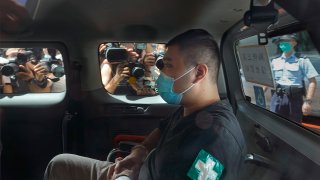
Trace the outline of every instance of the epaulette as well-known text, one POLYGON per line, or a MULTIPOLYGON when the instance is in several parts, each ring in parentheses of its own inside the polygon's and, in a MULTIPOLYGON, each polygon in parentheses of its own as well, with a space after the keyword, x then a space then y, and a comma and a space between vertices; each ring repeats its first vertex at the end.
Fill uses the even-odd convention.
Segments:
POLYGON ((281 55, 279 56, 278 56, 272 59, 277 59, 282 57, 282 55, 281 55))
POLYGON ((298 58, 306 59, 307 57, 307 56, 301 53, 295 53, 295 56, 298 58))

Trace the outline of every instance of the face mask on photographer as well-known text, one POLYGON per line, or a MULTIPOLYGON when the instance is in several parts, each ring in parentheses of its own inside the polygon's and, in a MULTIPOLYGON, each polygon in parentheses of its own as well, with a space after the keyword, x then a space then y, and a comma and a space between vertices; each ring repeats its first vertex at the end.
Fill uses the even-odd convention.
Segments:
POLYGON ((184 94, 190 90, 195 84, 193 84, 181 93, 175 93, 173 90, 174 82, 180 79, 192 71, 196 67, 193 67, 185 73, 179 77, 175 79, 166 75, 165 74, 161 72, 156 82, 159 94, 163 99, 165 101, 169 104, 180 104, 181 101, 184 94))

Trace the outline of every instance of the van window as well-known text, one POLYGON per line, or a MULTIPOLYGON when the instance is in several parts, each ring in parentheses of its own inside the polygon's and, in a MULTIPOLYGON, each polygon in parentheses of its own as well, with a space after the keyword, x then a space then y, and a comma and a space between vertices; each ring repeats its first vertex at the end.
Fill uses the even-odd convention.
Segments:
POLYGON ((38 93, 64 92, 66 89, 66 84, 64 66, 62 55, 60 51, 56 49, 52 48, 38 48, 40 47, 32 48, 27 48, 23 47, 19 48, 13 48, 10 47, 6 48, 0 48, 0 94, 15 94, 38 93))
POLYGON ((320 71, 320 58, 319 53, 312 43, 307 31, 300 32, 269 38, 267 45, 258 45, 258 41, 257 36, 253 36, 240 40, 236 44, 236 49, 244 95, 249 99, 251 103, 273 112, 293 122, 304 125, 320 132, 320 123, 318 122, 320 115, 320 78, 318 74, 320 71))
POLYGON ((154 96, 158 95, 155 85, 156 80, 160 73, 160 70, 163 65, 162 61, 165 51, 165 44, 149 43, 139 43, 131 42, 127 43, 119 42, 108 42, 99 45, 99 59, 101 74, 102 83, 106 91, 111 94, 118 95, 141 96, 154 96))

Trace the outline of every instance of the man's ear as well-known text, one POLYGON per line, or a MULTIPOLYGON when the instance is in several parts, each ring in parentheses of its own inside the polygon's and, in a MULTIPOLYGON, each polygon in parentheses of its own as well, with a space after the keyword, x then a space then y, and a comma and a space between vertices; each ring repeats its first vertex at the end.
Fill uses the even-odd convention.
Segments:
POLYGON ((198 64, 195 69, 196 69, 196 77, 193 83, 197 83, 201 81, 207 76, 208 72, 208 66, 205 64, 198 64))

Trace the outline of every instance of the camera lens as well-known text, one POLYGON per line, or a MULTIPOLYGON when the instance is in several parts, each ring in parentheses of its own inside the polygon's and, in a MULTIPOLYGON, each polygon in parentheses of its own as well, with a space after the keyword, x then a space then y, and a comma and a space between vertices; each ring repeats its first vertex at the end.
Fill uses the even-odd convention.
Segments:
POLYGON ((64 71, 64 67, 61 66, 56 64, 52 64, 51 69, 51 71, 55 77, 60 77, 64 76, 65 72, 64 71))
POLYGON ((137 77, 135 78, 140 78, 144 76, 144 69, 140 67, 133 67, 132 72, 131 71, 132 76, 137 77))
POLYGON ((164 65, 163 61, 163 57, 159 56, 161 57, 157 58, 156 63, 155 62, 156 67, 160 70, 163 69, 164 65))
POLYGON ((15 73, 19 71, 19 68, 16 64, 10 63, 6 65, 1 68, 1 71, 2 75, 6 76, 10 76, 15 74, 15 73))

